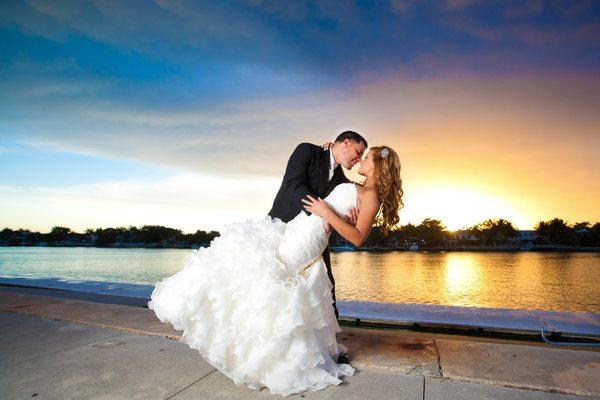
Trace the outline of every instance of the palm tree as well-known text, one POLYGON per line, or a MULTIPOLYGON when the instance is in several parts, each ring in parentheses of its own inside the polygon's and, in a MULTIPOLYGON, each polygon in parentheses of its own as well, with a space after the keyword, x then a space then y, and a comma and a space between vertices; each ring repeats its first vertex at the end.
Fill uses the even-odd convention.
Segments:
POLYGON ((490 245, 496 246, 498 242, 503 242, 507 239, 516 237, 518 235, 518 231, 514 227, 511 222, 504 219, 488 219, 476 225, 475 230, 479 232, 485 245, 490 245))
POLYGON ((572 227, 575 231, 582 230, 589 230, 591 225, 589 221, 581 221, 583 222, 574 223, 572 227))
POLYGON ((72 233, 71 229, 67 227, 55 226, 54 226, 48 235, 48 238, 50 242, 59 242, 68 239, 70 234, 72 233))
POLYGON ((572 227, 571 228, 565 220, 558 218, 554 218, 549 221, 541 221, 536 225, 535 230, 537 234, 545 238, 551 244, 577 244, 577 238, 572 227))
POLYGON ((592 239, 593 235, 593 228, 590 223, 591 222, 585 221, 581 221, 583 222, 578 222, 573 224, 573 230, 576 235, 579 246, 593 246, 594 239, 592 239))
POLYGON ((426 218, 416 227, 416 236, 425 241, 428 246, 438 246, 442 245, 447 232, 446 227, 441 220, 426 218))

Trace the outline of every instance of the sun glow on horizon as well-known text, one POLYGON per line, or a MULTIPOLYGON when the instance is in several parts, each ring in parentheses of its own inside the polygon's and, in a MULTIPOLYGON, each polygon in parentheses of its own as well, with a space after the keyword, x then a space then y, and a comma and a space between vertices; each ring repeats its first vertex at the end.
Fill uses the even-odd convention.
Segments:
POLYGON ((515 203, 486 191, 467 186, 443 184, 442 183, 418 188, 413 193, 409 193, 404 201, 405 207, 401 212, 401 224, 411 223, 418 224, 425 218, 440 219, 449 230, 453 231, 477 224, 487 219, 502 218, 509 220, 518 229, 526 229, 530 224, 529 220, 513 205, 515 203))

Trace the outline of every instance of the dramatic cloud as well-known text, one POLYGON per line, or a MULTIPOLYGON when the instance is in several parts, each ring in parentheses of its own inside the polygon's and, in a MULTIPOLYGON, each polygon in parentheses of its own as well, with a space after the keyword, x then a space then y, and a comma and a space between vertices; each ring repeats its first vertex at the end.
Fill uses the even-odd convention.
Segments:
MULTIPOLYGON (((554 216, 591 219, 600 217, 590 200, 600 195, 596 178, 600 94, 600 4, 595 1, 523 1, 493 2, 472 0, 363 2, 254 0, 217 2, 169 1, 82 1, 31 1, 2 1, 0 15, 0 183, 15 207, 33 208, 38 199, 49 199, 62 189, 66 196, 52 219, 45 217, 45 227, 58 222, 71 203, 82 209, 98 206, 104 189, 73 184, 72 171, 61 169, 59 160, 46 168, 56 172, 50 197, 47 185, 31 184, 35 172, 22 163, 13 168, 10 143, 18 143, 45 154, 84 155, 91 159, 114 160, 112 175, 95 170, 95 182, 117 193, 130 168, 115 160, 135 162, 151 170, 160 168, 176 177, 212 177, 214 205, 260 215, 283 172, 288 155, 299 141, 322 143, 346 128, 363 132, 372 144, 386 143, 398 149, 403 161, 407 200, 402 222, 417 222, 424 216, 439 216, 454 227, 476 221, 480 214, 466 215, 460 204, 513 218, 523 228, 542 218, 554 216), (247 210, 223 198, 232 179, 268 181, 270 186, 250 185, 243 196, 264 199, 247 210), (444 203, 430 203, 430 197, 454 199, 444 203), (87 193, 85 202, 77 193, 87 193)), ((190 205, 180 205, 180 209, 235 220, 194 199, 203 193, 190 191, 190 205)), ((152 206, 152 215, 184 221, 183 211, 174 218, 166 201, 152 206)), ((126 191, 131 203, 157 197, 150 184, 143 184, 139 196, 126 191)), ((159 192, 179 191, 163 175, 156 183, 159 192)), ((127 199, 111 198, 110 208, 127 199)), ((136 170, 136 180, 144 173, 136 170)))

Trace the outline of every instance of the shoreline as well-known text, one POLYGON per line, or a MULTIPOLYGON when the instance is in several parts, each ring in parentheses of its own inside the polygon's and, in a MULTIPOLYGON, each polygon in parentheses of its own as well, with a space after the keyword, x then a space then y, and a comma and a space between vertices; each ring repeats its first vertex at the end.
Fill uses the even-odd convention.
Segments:
MULTIPOLYGON (((535 310, 483 307, 473 307, 410 303, 393 303, 347 300, 337 300, 340 313, 340 321, 351 326, 377 327, 395 329, 406 329, 418 331, 456 331, 475 336, 488 335, 542 339, 541 333, 555 342, 568 338, 590 341, 600 343, 600 313, 546 310, 535 310)), ((114 282, 48 279, 14 278, 0 277, 0 287, 4 290, 28 290, 33 294, 43 294, 55 297, 82 299, 141 307, 145 309, 155 286, 114 282)))
MULTIPOLYGON (((600 247, 581 247, 553 246, 548 245, 544 246, 536 246, 531 248, 523 249, 517 246, 479 246, 465 247, 461 246, 455 247, 427 247, 416 250, 411 250, 404 248, 388 248, 384 247, 376 248, 364 248, 336 250, 330 246, 330 252, 334 253, 359 252, 413 252, 417 253, 422 252, 560 252, 564 253, 575 252, 583 252, 588 253, 600 252, 600 247)), ((111 249, 135 249, 139 248, 144 249, 196 249, 208 247, 199 245, 195 246, 185 246, 147 245, 136 244, 134 245, 114 245, 102 246, 82 244, 41 245, 8 245, 0 244, 0 248, 7 248, 11 247, 18 248, 88 248, 111 249)))

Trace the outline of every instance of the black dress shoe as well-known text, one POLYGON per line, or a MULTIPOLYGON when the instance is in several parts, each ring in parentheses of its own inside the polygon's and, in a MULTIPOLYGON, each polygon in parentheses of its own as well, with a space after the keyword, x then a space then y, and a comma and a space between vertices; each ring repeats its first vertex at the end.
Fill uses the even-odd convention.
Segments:
POLYGON ((347 353, 345 353, 339 355, 337 361, 338 364, 349 364, 349 358, 347 353))

